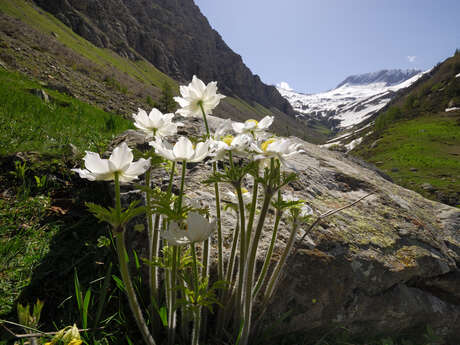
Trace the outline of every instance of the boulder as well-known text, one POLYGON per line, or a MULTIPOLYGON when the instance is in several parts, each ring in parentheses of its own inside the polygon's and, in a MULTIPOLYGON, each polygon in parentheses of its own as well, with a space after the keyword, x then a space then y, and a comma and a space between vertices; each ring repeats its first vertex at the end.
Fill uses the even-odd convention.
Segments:
MULTIPOLYGON (((392 183, 373 170, 346 157, 341 153, 328 150, 293 137, 306 152, 290 160, 298 174, 298 179, 287 187, 288 192, 307 201, 314 211, 314 219, 332 209, 337 209, 350 204, 363 197, 362 201, 321 220, 309 234, 309 241, 300 241, 309 225, 305 225, 298 233, 294 249, 290 256, 274 297, 269 307, 255 312, 260 326, 277 323, 276 331, 280 336, 295 332, 306 338, 317 332, 323 334, 345 327, 356 335, 381 335, 392 336, 429 326, 439 335, 456 343, 460 340, 460 272, 458 268, 460 261, 460 210, 425 198, 419 194, 392 183), (280 314, 289 316, 280 321, 280 314)), ((213 214, 214 188, 201 183, 212 171, 209 163, 191 164, 186 176, 188 197, 208 203, 213 214)), ((223 215, 223 234, 226 258, 230 250, 234 219, 230 212, 223 215)), ((271 219, 266 224, 259 247, 258 259, 261 263, 269 246, 273 223, 271 219)), ((288 239, 288 227, 282 222, 274 258, 275 262, 288 239)), ((168 180, 167 173, 161 169, 155 169, 152 179, 156 184, 165 186, 168 180)), ((186 118, 182 131, 197 130, 200 120, 186 118)), ((221 119, 210 117, 209 124, 213 129, 220 123, 221 119)), ((221 191, 232 188, 221 184, 221 191)), ((249 190, 252 183, 246 181, 249 190)))

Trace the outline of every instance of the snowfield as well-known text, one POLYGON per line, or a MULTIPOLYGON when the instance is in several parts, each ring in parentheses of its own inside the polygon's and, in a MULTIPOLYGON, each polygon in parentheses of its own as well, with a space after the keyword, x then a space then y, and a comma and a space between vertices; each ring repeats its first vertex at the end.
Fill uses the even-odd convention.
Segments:
POLYGON ((337 88, 328 91, 315 94, 305 94, 296 92, 290 88, 286 82, 279 83, 277 88, 281 95, 288 100, 298 114, 302 117, 333 120, 338 120, 338 129, 343 130, 350 128, 364 121, 381 109, 390 102, 395 92, 409 86, 419 79, 423 75, 429 71, 423 72, 415 70, 382 70, 382 71, 347 77, 337 88))

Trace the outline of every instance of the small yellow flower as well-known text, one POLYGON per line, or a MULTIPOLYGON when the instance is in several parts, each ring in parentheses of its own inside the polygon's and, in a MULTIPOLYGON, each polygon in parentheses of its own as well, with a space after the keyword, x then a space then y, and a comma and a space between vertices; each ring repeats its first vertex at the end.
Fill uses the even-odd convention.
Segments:
POLYGON ((82 340, 78 339, 74 339, 70 341, 67 345, 78 345, 82 344, 82 340))

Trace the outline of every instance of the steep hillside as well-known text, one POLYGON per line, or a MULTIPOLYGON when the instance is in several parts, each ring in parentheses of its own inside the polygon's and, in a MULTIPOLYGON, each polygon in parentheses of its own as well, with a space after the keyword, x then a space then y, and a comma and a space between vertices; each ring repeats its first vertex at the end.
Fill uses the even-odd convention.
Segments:
POLYGON ((292 109, 287 101, 280 96, 275 87, 263 84, 258 76, 252 74, 242 61, 241 57, 231 50, 216 31, 212 29, 207 20, 192 0, 171 1, 165 0, 107 0, 103 1, 73 0, 34 0, 40 6, 54 15, 81 36, 99 47, 112 49, 120 55, 135 61, 142 56, 163 72, 182 82, 190 80, 195 73, 204 81, 218 80, 223 94, 237 96, 249 102, 256 102, 268 108, 274 107, 285 113, 292 113, 292 109))
POLYGON ((350 152, 375 164, 393 178, 395 182, 420 193, 427 197, 455 206, 460 204, 460 53, 457 49, 456 54, 436 67, 393 101, 379 113, 374 123, 358 134, 355 138, 351 137, 347 140, 357 140, 361 143, 350 152))
MULTIPOLYGON (((149 108, 160 95, 160 89, 164 82, 169 82, 177 94, 178 82, 162 72, 140 55, 134 60, 122 56, 110 49, 98 47, 77 34, 52 15, 35 6, 32 2, 21 0, 5 0, 0 2, 0 60, 3 67, 13 71, 18 71, 41 82, 43 86, 63 91, 83 101, 105 110, 129 117, 138 107, 149 108)), ((215 115, 241 121, 250 118, 259 119, 268 114, 275 115, 275 131, 281 134, 292 134, 310 140, 308 129, 300 124, 292 117, 274 107, 267 108, 256 102, 249 103, 241 98, 228 96, 217 110, 215 115)), ((220 90, 226 86, 219 84, 220 90)))

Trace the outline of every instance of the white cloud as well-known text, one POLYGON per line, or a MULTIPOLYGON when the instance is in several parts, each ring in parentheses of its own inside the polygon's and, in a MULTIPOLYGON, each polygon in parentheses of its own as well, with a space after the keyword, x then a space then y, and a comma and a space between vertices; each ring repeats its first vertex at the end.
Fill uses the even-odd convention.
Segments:
POLYGON ((289 86, 289 84, 287 82, 283 81, 279 83, 276 86, 283 89, 290 91, 294 90, 289 86))
POLYGON ((415 61, 417 57, 418 56, 407 56, 408 61, 411 63, 415 62, 415 61))

